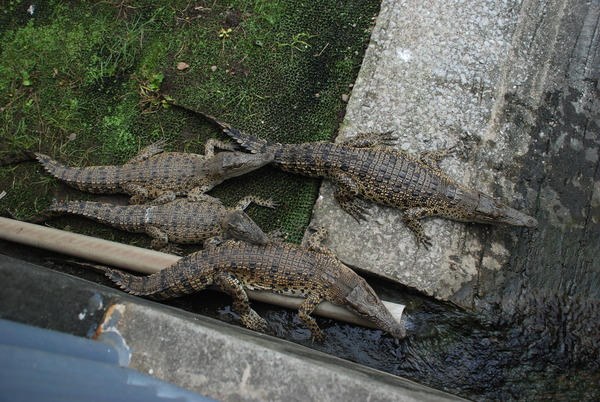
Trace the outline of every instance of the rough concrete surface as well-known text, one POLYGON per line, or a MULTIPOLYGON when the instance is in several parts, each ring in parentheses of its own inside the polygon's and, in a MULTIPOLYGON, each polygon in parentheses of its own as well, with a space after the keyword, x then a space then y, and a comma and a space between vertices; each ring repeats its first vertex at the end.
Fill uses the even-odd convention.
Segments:
POLYGON ((158 310, 134 303, 123 303, 120 308, 121 314, 113 330, 118 332, 133 352, 130 366, 140 371, 222 401, 304 401, 308 400, 329 401, 429 401, 460 400, 455 397, 388 374, 367 368, 290 343, 259 334, 242 328, 237 328, 209 319, 192 320, 177 314, 165 314, 158 310))
MULTIPOLYGON (((324 225, 331 231, 330 247, 347 263, 397 281, 441 299, 473 307, 477 298, 489 296, 485 293, 505 284, 501 272, 505 270, 521 271, 533 249, 556 253, 557 242, 549 243, 540 234, 575 228, 582 238, 598 231, 598 109, 594 112, 591 104, 598 105, 598 30, 599 2, 553 1, 481 1, 459 0, 443 2, 384 0, 359 76, 352 93, 339 140, 367 131, 381 132, 392 130, 400 137, 397 147, 416 155, 424 151, 457 146, 456 154, 441 162, 442 169, 462 183, 503 200, 513 207, 539 219, 540 227, 536 230, 468 224, 438 218, 424 219, 425 232, 434 240, 430 250, 417 247, 414 235, 402 222, 402 211, 369 203, 370 216, 366 222, 358 223, 340 209, 334 199, 331 183, 325 182, 314 210, 312 226, 324 225), (539 129, 540 111, 554 92, 557 103, 567 95, 566 86, 576 89, 565 107, 581 110, 577 129, 549 134, 539 129), (566 180, 582 198, 559 197, 565 191, 550 184, 552 177, 564 177, 564 164, 580 165, 566 180)), ((548 262, 541 257, 537 262, 541 272, 548 262)), ((599 248, 597 238, 587 250, 599 248)), ((546 119, 549 131, 556 119, 546 119)))

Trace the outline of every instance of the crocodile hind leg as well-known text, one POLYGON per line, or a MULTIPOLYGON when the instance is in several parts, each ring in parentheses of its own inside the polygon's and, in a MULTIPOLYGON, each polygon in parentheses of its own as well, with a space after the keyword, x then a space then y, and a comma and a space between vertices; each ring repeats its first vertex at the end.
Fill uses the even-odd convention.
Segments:
POLYGON ((173 191, 163 191, 157 194, 159 195, 147 204, 149 205, 162 205, 175 200, 176 198, 176 193, 173 191))
POLYGON ((177 255, 182 255, 182 249, 173 244, 169 243, 168 235, 164 232, 158 228, 154 226, 146 226, 145 229, 145 233, 152 237, 151 247, 156 250, 166 253, 177 255))
POLYGON ((382 133, 363 133, 359 134, 352 138, 343 141, 338 144, 344 145, 356 148, 368 148, 380 146, 391 146, 396 144, 398 139, 396 136, 392 135, 393 131, 382 133))
POLYGON ((299 308, 298 313, 300 321, 309 328, 312 334, 312 339, 315 341, 322 342, 324 338, 324 333, 319 327, 315 320, 310 315, 315 309, 321 301, 322 299, 321 295, 314 293, 312 293, 302 302, 299 308))
MULTIPOLYGON (((130 183, 121 186, 125 193, 131 196, 129 203, 135 205, 144 204, 149 199, 151 195, 147 188, 143 186, 136 184, 130 183)), ((159 195, 151 201, 146 204, 150 205, 161 205, 171 201, 175 200, 176 196, 175 192, 171 191, 163 191, 157 194, 159 195)))
POLYGON ((222 141, 212 138, 211 138, 206 141, 205 146, 205 157, 208 159, 212 158, 215 154, 215 149, 218 148, 223 150, 234 151, 235 149, 235 145, 231 143, 226 143, 222 141))
POLYGON ((311 251, 330 253, 329 249, 323 245, 324 240, 328 237, 329 233, 325 227, 318 227, 315 232, 310 235, 307 239, 307 246, 311 251))
POLYGON ((166 140, 162 139, 148 146, 141 149, 136 156, 129 160, 126 164, 132 164, 141 162, 148 159, 153 156, 163 152, 162 146, 166 143, 166 140))
POLYGON ((127 194, 131 196, 131 199, 129 200, 129 204, 135 204, 133 205, 142 204, 148 199, 149 195, 148 190, 144 187, 140 185, 136 184, 129 183, 122 186, 123 191, 127 194))
POLYGON ((406 225, 413 231, 417 239, 418 244, 423 244, 427 250, 432 245, 430 237, 425 234, 421 224, 418 220, 430 216, 434 216, 439 214, 438 210, 434 208, 422 207, 417 207, 405 210, 403 220, 406 225))
POLYGON ((248 195, 240 200, 238 202, 234 209, 239 210, 244 210, 252 203, 264 207, 271 208, 276 208, 279 204, 278 202, 270 199, 266 200, 252 195, 248 195))
POLYGON ((452 148, 439 150, 435 151, 428 151, 421 153, 419 160, 434 169, 439 170, 439 162, 445 158, 455 153, 455 149, 453 146, 452 148))
POLYGON ((240 315, 240 319, 243 325, 251 329, 262 332, 266 330, 267 325, 265 320, 256 313, 250 306, 248 297, 241 281, 232 274, 228 272, 216 274, 214 280, 214 284, 220 287, 221 290, 231 296, 233 300, 233 308, 236 313, 240 315))
POLYGON ((359 193, 359 185, 353 178, 346 174, 339 174, 339 173, 331 177, 337 185, 334 192, 334 196, 341 208, 358 221, 365 220, 365 216, 367 213, 364 202, 356 198, 359 193))

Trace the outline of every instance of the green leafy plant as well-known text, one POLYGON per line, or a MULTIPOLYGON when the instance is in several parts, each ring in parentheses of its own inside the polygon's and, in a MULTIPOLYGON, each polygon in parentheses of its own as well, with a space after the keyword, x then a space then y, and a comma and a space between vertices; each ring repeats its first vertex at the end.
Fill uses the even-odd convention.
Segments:
POLYGON ((278 46, 281 47, 287 47, 291 48, 292 56, 294 51, 304 52, 308 50, 311 46, 307 41, 316 36, 305 32, 304 32, 293 35, 292 40, 288 43, 279 43, 278 46))
POLYGON ((221 28, 218 37, 224 40, 229 38, 230 37, 233 30, 231 29, 233 28, 224 29, 226 28, 221 28))
POLYGON ((21 80, 22 78, 21 84, 24 86, 31 86, 33 83, 28 72, 26 71, 21 71, 21 80))
POLYGON ((139 83, 139 87, 138 92, 140 96, 140 100, 138 104, 141 108, 143 113, 154 113, 163 108, 168 108, 173 99, 167 95, 160 93, 160 88, 165 75, 162 72, 149 74, 147 72, 143 72, 141 77, 134 77, 139 83))

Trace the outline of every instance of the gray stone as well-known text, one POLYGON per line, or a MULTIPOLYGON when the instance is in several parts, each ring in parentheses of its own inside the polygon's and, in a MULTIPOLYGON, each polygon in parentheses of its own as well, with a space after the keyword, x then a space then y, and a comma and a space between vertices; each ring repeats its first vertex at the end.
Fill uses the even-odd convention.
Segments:
POLYGON ((560 293, 567 291, 588 296, 598 292, 599 273, 592 274, 589 285, 580 274, 572 279, 580 285, 569 289, 553 275, 543 275, 544 267, 565 265, 578 267, 589 274, 592 263, 598 268, 598 262, 584 261, 560 252, 561 244, 575 247, 575 240, 587 242, 580 251, 586 256, 598 251, 599 194, 598 70, 600 62, 598 30, 599 2, 553 1, 498 2, 492 1, 452 1, 441 3, 386 0, 383 4, 361 71, 352 92, 339 140, 367 131, 384 132, 392 129, 400 137, 397 147, 414 154, 425 151, 456 146, 459 152, 441 163, 442 169, 462 183, 503 200, 508 204, 538 218, 540 225, 538 230, 472 225, 436 218, 424 220, 424 229, 434 240, 430 251, 416 245, 414 234, 402 224, 402 211, 370 204, 368 222, 358 223, 340 209, 333 198, 331 185, 325 182, 314 210, 313 226, 324 225, 331 231, 329 246, 347 263, 402 283, 438 298, 474 308, 477 298, 501 299, 505 289, 513 298, 516 289, 525 282, 560 293), (536 279, 518 278, 526 270, 536 273, 536 279), (551 263, 535 250, 551 255, 557 260, 551 263), (558 177, 568 187, 571 197, 560 187, 558 177))
POLYGON ((134 303, 124 303, 119 308, 122 315, 113 330, 119 333, 133 352, 130 366, 140 371, 222 401, 304 401, 308 400, 333 401, 369 400, 374 401, 439 401, 460 399, 455 397, 382 372, 364 367, 284 341, 201 317, 193 319, 177 314, 164 314, 158 310, 134 303))

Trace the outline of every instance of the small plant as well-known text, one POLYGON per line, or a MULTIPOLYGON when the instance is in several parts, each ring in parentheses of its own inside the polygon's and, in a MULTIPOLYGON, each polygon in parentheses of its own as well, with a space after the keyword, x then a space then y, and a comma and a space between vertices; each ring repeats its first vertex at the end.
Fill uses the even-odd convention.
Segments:
POLYGON ((307 41, 314 37, 317 35, 312 35, 308 33, 303 32, 293 35, 291 42, 287 43, 279 43, 278 47, 290 47, 292 55, 293 55, 294 50, 301 52, 307 51, 311 46, 307 41))
POLYGON ((165 76, 161 73, 148 74, 147 72, 143 72, 142 77, 134 77, 140 84, 138 91, 140 98, 139 104, 141 107, 144 114, 156 112, 162 108, 168 108, 173 99, 166 95, 160 93, 160 87, 165 76))
POLYGON ((11 0, 6 2, 8 4, 3 4, 2 11, 4 14, 13 13, 18 9, 22 2, 22 0, 11 0))
POLYGON ((224 29, 226 28, 221 28, 220 32, 218 36, 222 39, 225 40, 229 38, 233 30, 231 29, 233 28, 224 29))
POLYGON ((221 29, 218 36, 222 41, 222 47, 221 52, 224 53, 225 51, 225 41, 229 39, 233 30, 232 28, 226 28, 228 29, 222 28, 221 29))
POLYGON ((30 76, 28 72, 23 70, 22 72, 21 70, 21 80, 22 78, 21 84, 24 86, 31 86, 33 82, 31 80, 30 76))

